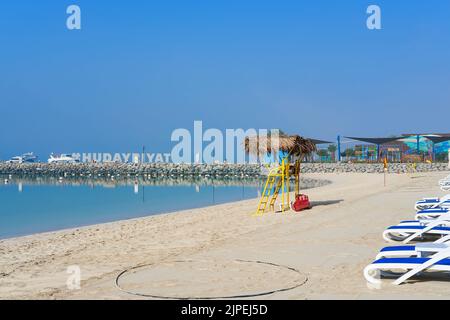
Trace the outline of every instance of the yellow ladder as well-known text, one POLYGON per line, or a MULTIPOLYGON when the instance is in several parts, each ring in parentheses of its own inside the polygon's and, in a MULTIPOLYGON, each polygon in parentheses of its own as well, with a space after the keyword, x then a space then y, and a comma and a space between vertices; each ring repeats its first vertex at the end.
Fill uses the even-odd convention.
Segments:
POLYGON ((262 215, 265 211, 266 210, 270 195, 271 195, 271 191, 277 179, 277 175, 273 174, 269 174, 269 175, 266 181, 265 187, 264 187, 262 195, 259 202, 257 210, 255 214, 256 215, 262 215))
POLYGON ((282 179, 278 179, 278 181, 275 188, 274 192, 270 201, 270 206, 269 206, 271 210, 275 211, 274 207, 275 205, 276 200, 278 196, 283 183, 282 184, 282 179))

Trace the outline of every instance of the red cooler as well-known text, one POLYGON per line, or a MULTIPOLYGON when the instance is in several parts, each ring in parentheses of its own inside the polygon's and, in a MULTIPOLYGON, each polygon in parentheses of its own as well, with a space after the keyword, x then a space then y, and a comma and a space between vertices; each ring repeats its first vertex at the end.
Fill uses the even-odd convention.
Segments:
POLYGON ((308 196, 303 194, 298 194, 300 195, 297 195, 295 200, 292 204, 291 206, 293 211, 299 212, 306 209, 310 209, 311 208, 311 204, 308 196))

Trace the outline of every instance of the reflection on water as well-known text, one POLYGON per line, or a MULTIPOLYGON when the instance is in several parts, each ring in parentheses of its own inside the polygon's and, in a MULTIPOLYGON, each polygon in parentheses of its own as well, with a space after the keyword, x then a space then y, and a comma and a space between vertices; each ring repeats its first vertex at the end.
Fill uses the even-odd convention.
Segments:
MULTIPOLYGON (((17 178, 9 176, 1 178, 4 183, 0 185, 0 238, 6 238, 68 228, 120 220, 177 211, 254 198, 258 196, 264 180, 254 178, 240 179, 159 179, 131 178, 119 179, 93 179, 77 177, 63 178, 40 177, 32 178, 17 178)), ((302 180, 302 189, 319 185, 324 183, 317 180, 302 180)))

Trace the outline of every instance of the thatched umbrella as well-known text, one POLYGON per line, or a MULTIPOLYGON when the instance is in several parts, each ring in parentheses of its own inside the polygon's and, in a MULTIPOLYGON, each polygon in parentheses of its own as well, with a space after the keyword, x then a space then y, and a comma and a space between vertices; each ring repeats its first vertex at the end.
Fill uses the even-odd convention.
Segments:
POLYGON ((272 136, 254 136, 246 137, 244 142, 244 146, 246 153, 255 155, 259 155, 269 153, 280 150, 294 156, 299 156, 302 160, 305 156, 309 155, 317 150, 316 145, 310 140, 297 135, 287 136, 289 135, 280 135, 278 138, 278 144, 276 140, 272 141, 272 136))

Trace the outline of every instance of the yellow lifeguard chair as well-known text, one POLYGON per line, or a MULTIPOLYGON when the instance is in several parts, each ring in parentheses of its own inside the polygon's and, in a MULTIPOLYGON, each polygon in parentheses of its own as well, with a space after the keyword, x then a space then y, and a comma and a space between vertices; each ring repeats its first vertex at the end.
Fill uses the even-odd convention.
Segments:
POLYGON ((296 160, 293 166, 287 157, 282 160, 282 164, 279 166, 270 170, 256 211, 254 215, 262 215, 265 213, 268 205, 271 211, 277 211, 282 212, 290 210, 290 187, 291 177, 294 177, 295 181, 295 195, 299 194, 299 187, 300 161, 296 160), (281 191, 281 202, 279 206, 279 210, 275 210, 275 204, 280 193, 281 191))
POLYGON ((291 181, 294 180, 294 189, 296 197, 300 192, 300 165, 303 158, 309 154, 316 150, 316 146, 310 141, 299 136, 283 136, 278 137, 279 140, 277 144, 279 150, 274 150, 270 147, 273 145, 270 137, 263 138, 263 140, 259 137, 254 137, 246 138, 246 151, 250 153, 252 143, 257 145, 252 147, 259 152, 266 152, 266 154, 284 154, 284 156, 279 156, 280 160, 276 166, 269 169, 266 181, 254 216, 261 216, 268 210, 276 212, 284 212, 290 210, 290 203, 291 181), (280 199, 279 207, 276 208, 277 199, 280 199), (263 147, 261 151, 261 144, 263 147))

